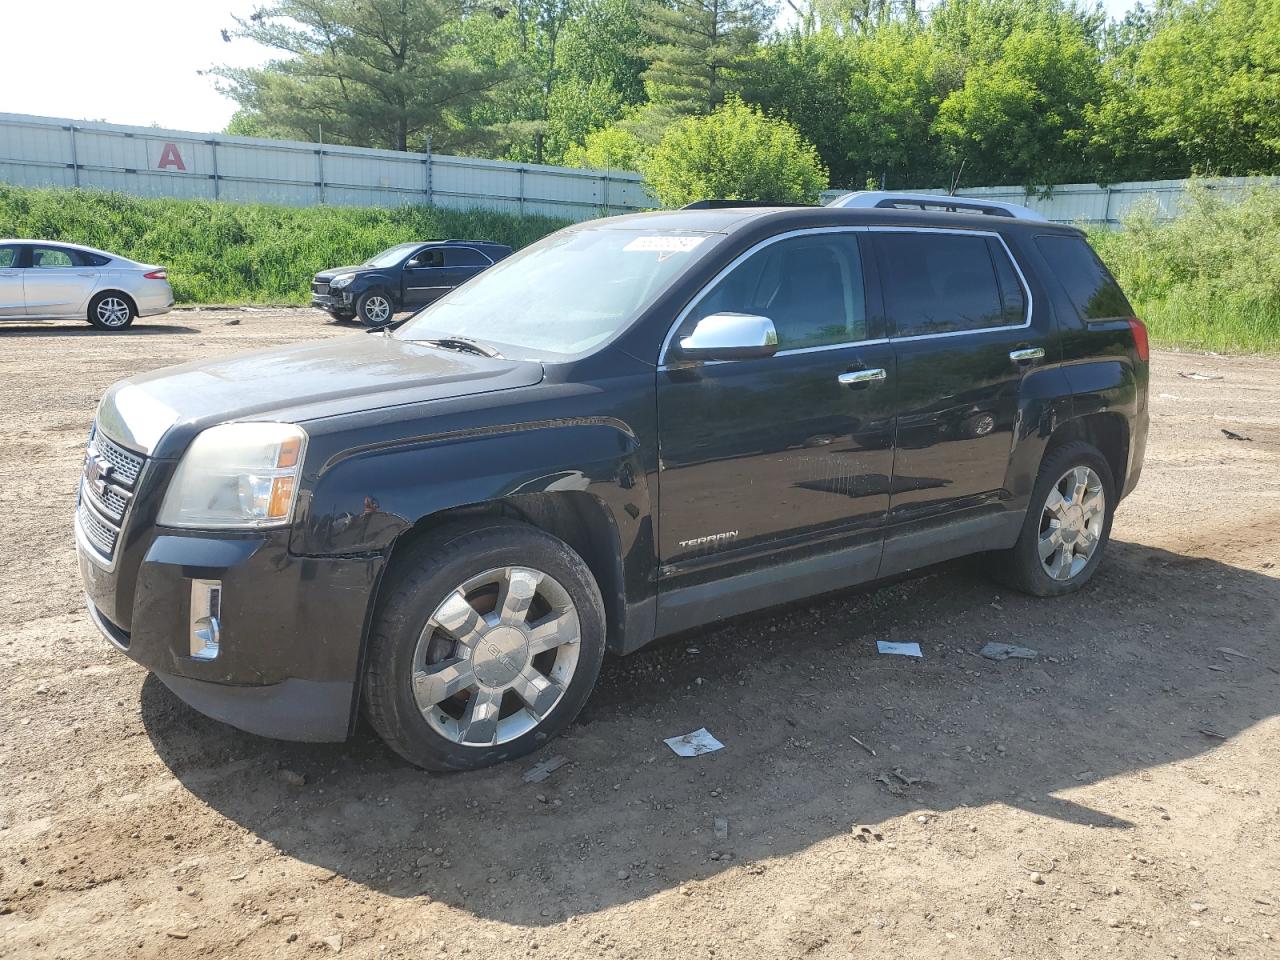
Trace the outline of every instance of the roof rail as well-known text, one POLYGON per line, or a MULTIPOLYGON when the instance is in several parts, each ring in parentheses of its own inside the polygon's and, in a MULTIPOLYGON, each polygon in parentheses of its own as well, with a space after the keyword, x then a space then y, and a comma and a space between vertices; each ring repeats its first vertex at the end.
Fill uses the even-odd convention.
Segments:
POLYGON ((897 193, 884 191, 863 191, 845 194, 829 202, 826 206, 848 208, 888 208, 892 209, 913 208, 961 213, 971 213, 1045 221, 1044 215, 1025 206, 1002 201, 934 194, 897 193))
POLYGON ((810 204, 776 201, 746 200, 728 199, 702 199, 687 204, 680 208, 684 210, 713 209, 757 207, 794 207, 811 206, 810 204))

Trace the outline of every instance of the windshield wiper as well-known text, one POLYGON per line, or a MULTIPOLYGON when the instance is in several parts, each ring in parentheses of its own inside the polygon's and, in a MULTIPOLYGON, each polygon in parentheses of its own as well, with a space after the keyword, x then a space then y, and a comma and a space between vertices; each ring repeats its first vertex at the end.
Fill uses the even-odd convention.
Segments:
POLYGON ((503 359, 501 353, 488 344, 467 337, 455 336, 424 340, 424 342, 441 348, 470 353, 490 358, 503 359))

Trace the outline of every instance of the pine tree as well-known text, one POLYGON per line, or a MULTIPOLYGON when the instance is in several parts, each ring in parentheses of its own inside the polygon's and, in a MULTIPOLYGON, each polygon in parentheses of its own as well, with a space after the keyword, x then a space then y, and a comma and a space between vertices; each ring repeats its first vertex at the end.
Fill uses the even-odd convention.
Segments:
POLYGON ((775 10, 764 0, 651 0, 643 5, 643 23, 653 43, 644 51, 650 65, 643 76, 650 101, 674 115, 709 115, 721 103, 736 74, 744 68, 763 32, 773 19, 775 10))

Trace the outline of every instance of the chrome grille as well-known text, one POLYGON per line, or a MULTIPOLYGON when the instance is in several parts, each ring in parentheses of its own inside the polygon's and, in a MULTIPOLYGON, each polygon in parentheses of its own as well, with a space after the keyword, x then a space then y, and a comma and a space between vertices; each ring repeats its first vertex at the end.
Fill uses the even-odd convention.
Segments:
POLYGON ((86 538, 107 558, 112 558, 118 537, 118 531, 99 518, 82 498, 77 513, 79 525, 86 538))
POLYGON ((325 295, 329 293, 330 289, 329 284, 326 282, 313 281, 312 286, 312 291, 314 294, 325 295))
POLYGON ((135 483, 146 458, 125 449, 95 430, 95 434, 90 444, 90 454, 97 453, 98 457, 110 464, 114 469, 116 478, 126 487, 132 488, 135 483))
POLYGON ((77 524, 84 538, 98 552, 110 562, 121 539, 132 497, 145 463, 145 457, 121 446, 99 432, 95 426, 89 441, 77 503, 77 524))
POLYGON ((128 494, 118 487, 104 483, 100 484, 87 482, 83 484, 82 496, 87 496, 100 511, 118 524, 122 521, 130 499, 128 494))

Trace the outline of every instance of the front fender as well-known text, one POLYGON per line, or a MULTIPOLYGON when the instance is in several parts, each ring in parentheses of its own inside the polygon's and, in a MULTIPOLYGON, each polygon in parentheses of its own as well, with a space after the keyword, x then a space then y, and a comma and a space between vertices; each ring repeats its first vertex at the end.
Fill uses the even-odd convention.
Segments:
POLYGON ((372 289, 382 289, 399 298, 400 290, 400 281, 384 273, 375 273, 373 274, 357 276, 348 288, 353 300, 360 295, 372 289))
POLYGON ((619 421, 599 420, 520 425, 490 432, 411 440, 352 452, 325 463, 306 497, 291 547, 293 553, 311 556, 347 556, 385 551, 399 535, 420 520, 443 511, 535 493, 578 491, 595 495, 611 515, 625 556, 648 524, 652 509, 637 438, 619 421))

